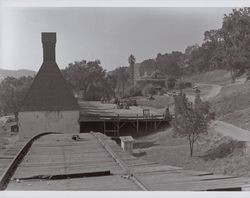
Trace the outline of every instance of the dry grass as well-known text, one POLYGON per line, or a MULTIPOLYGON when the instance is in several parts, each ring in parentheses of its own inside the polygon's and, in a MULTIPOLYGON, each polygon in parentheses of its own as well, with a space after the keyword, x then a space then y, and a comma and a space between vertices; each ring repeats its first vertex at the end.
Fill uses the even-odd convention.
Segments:
MULTIPOLYGON (((224 86, 221 91, 217 96, 210 100, 211 105, 216 114, 217 119, 233 124, 237 126, 245 129, 250 130, 250 118, 249 120, 250 114, 250 84, 240 84, 238 83, 232 84, 231 81, 230 73, 224 70, 216 70, 210 72, 194 75, 190 77, 186 77, 186 80, 193 82, 216 84, 224 86)), ((204 93, 207 91, 203 91, 204 93)))
POLYGON ((234 141, 227 137, 226 138, 219 135, 212 131, 209 132, 208 135, 202 137, 199 141, 195 146, 194 157, 189 157, 189 150, 187 138, 173 137, 173 129, 169 129, 140 138, 136 140, 135 149, 135 155, 143 159, 148 161, 152 161, 164 164, 182 167, 188 169, 213 172, 219 174, 223 174, 239 176, 243 175, 246 176, 250 176, 250 158, 245 155, 246 150, 245 143, 241 142, 234 141))
POLYGON ((187 81, 195 83, 205 83, 212 84, 225 85, 231 82, 231 77, 229 72, 225 70, 214 70, 209 72, 197 74, 191 76, 187 76, 182 79, 185 81, 187 81))
POLYGON ((230 113, 229 113, 225 115, 220 116, 219 119, 223 121, 228 122, 239 127, 250 131, 250 107, 245 109, 239 110, 235 110, 234 112, 230 113))
POLYGON ((223 88, 220 94, 213 99, 211 101, 212 106, 216 113, 217 118, 248 130, 250 130, 250 122, 249 118, 250 114, 250 85, 248 84, 235 84, 237 85, 232 84, 227 86, 223 88))
MULTIPOLYGON (((172 128, 137 139, 138 144, 135 144, 135 149, 136 155, 146 160, 174 166, 179 166, 188 169, 213 172, 220 174, 224 174, 236 176, 250 176, 250 151, 245 142, 232 140, 230 137, 223 137, 210 129, 208 135, 203 137, 195 146, 194 157, 189 157, 189 148, 187 139, 178 137, 173 137, 173 133, 172 128)), ((250 130, 250 84, 231 84, 231 78, 229 72, 220 70, 199 74, 185 79, 188 81, 200 83, 222 85, 223 87, 220 94, 219 94, 211 100, 211 105, 217 114, 217 118, 240 127, 250 130)), ((207 86, 202 88, 203 93, 209 92, 210 87, 207 86)), ((188 94, 192 94, 192 90, 190 89, 185 90, 188 94)), ((156 104, 160 106, 163 104, 156 104)))

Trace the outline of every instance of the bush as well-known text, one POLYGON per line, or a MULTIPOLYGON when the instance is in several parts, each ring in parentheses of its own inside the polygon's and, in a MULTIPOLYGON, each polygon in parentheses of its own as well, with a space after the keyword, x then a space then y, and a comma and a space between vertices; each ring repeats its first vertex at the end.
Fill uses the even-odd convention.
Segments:
POLYGON ((166 81, 166 87, 169 89, 174 89, 176 84, 176 79, 172 77, 170 78, 166 81))
POLYGON ((181 82, 183 81, 176 83, 175 87, 176 85, 176 89, 180 89, 191 88, 192 87, 192 83, 190 82, 181 82))
POLYGON ((155 87, 151 84, 149 84, 145 86, 142 91, 143 96, 151 96, 155 94, 155 87))
POLYGON ((142 86, 136 85, 132 85, 134 86, 130 87, 129 94, 130 92, 130 96, 142 96, 142 86))

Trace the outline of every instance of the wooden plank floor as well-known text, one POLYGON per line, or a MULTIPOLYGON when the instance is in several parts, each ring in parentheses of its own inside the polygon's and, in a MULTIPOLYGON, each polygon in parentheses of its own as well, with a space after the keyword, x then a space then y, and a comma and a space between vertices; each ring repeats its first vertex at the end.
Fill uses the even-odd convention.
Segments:
POLYGON ((209 172, 186 170, 178 167, 163 165, 138 159, 125 152, 113 141, 108 137, 102 134, 98 133, 93 134, 89 133, 80 134, 81 140, 75 141, 71 139, 72 134, 60 134, 46 135, 35 141, 24 159, 18 167, 9 184, 6 190, 143 190, 135 182, 127 177, 127 173, 119 164, 103 145, 98 140, 98 138, 112 150, 127 166, 136 177, 151 190, 210 190, 250 186, 250 178, 233 177, 222 175, 215 175, 209 172), (24 178, 28 178, 40 175, 61 175, 76 174, 92 172, 97 172, 99 171, 110 171, 112 175, 90 177, 61 179, 57 180, 39 179, 33 179, 21 180, 24 178))
MULTIPOLYGON (((128 117, 126 118, 133 117, 135 120, 137 115, 140 117, 141 116, 143 116, 143 108, 136 106, 131 106, 130 109, 117 109, 115 104, 111 104, 105 103, 107 104, 102 104, 101 102, 91 101, 81 101, 83 102, 79 102, 80 108, 80 112, 81 116, 85 116, 86 119, 91 115, 108 116, 106 117, 112 116, 116 116, 118 115, 122 117, 128 117), (87 114, 87 118, 86 116, 87 114)), ((151 108, 150 113, 152 115, 163 115, 164 111, 164 110, 159 111, 153 110, 151 108)))

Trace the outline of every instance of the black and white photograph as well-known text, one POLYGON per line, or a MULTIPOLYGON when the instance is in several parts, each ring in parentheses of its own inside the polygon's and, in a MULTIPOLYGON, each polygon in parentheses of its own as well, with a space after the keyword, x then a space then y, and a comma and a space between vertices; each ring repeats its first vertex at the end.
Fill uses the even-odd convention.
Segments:
POLYGON ((174 6, 152 6, 143 6, 143 2, 135 6, 129 3, 122 6, 103 4, 81 6, 65 1, 54 0, 55 4, 26 4, 32 1, 1 1, 0 6, 0 191, 81 191, 83 196, 85 191, 160 191, 164 192, 179 191, 189 192, 220 191, 250 191, 250 6, 233 4, 221 6, 174 6))

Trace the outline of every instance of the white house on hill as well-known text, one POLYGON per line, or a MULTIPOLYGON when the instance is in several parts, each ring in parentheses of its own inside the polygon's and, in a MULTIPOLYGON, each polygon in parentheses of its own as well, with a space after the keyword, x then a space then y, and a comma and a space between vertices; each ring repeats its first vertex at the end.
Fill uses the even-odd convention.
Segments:
POLYGON ((55 56, 56 33, 42 33, 43 55, 43 63, 34 80, 24 99, 18 114, 18 120, 20 137, 29 137, 37 134, 43 132, 54 132, 75 133, 79 132, 79 106, 61 73, 61 72, 56 63, 55 56))

